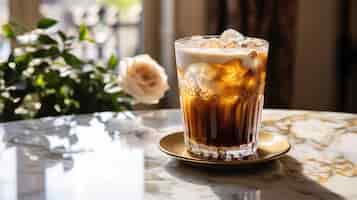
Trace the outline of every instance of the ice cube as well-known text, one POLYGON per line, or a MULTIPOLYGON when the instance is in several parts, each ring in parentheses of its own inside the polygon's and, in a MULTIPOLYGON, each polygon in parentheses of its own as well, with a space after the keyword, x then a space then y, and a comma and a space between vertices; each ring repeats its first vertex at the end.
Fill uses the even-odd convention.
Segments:
POLYGON ((240 42, 241 47, 246 48, 252 48, 252 49, 264 46, 265 44, 266 46, 266 42, 264 40, 255 38, 246 38, 245 40, 240 42))
POLYGON ((188 66, 184 75, 184 79, 188 81, 191 87, 194 87, 198 89, 202 92, 206 94, 212 94, 215 88, 214 87, 214 80, 213 80, 216 76, 216 70, 212 68, 209 64, 205 63, 196 63, 188 66))
POLYGON ((257 81, 255 77, 254 76, 252 77, 247 78, 245 82, 246 86, 247 89, 251 91, 255 91, 257 86, 257 81))
POLYGON ((225 64, 221 71, 220 72, 220 79, 225 82, 233 85, 237 83, 238 85, 238 80, 239 80, 248 73, 249 69, 248 68, 241 65, 241 61, 237 60, 233 60, 225 64))
POLYGON ((196 64, 191 64, 193 65, 189 65, 185 70, 183 75, 183 79, 189 87, 196 88, 198 87, 197 78, 200 73, 200 65, 196 66, 196 64))
POLYGON ((256 61, 257 59, 249 57, 250 56, 245 56, 247 57, 243 57, 241 58, 242 62, 242 65, 245 67, 253 70, 256 69, 256 61))
POLYGON ((260 65, 261 67, 261 61, 256 51, 254 50, 253 50, 249 52, 248 55, 241 58, 242 62, 242 65, 245 67, 247 67, 251 69, 256 70, 260 65))
POLYGON ((200 47, 203 48, 224 48, 225 45, 224 42, 219 39, 215 38, 213 38, 205 40, 201 43, 200 47))
POLYGON ((224 48, 236 48, 240 47, 237 41, 228 41, 230 42, 226 42, 224 48))
POLYGON ((226 30, 220 35, 220 39, 227 43, 230 42, 235 41, 239 41, 244 40, 244 35, 243 35, 237 31, 233 29, 228 29, 226 30))

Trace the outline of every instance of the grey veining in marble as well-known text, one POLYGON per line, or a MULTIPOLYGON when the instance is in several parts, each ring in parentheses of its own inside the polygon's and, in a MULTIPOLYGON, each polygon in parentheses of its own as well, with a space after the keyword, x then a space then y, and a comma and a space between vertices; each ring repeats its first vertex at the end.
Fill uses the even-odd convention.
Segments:
POLYGON ((235 200, 286 199, 357 199, 357 115, 320 112, 300 111, 264 110, 262 130, 285 135, 293 145, 293 149, 288 155, 277 161, 245 169, 225 170, 216 170, 187 166, 168 157, 158 150, 158 142, 161 137, 171 132, 182 130, 181 117, 178 110, 161 110, 159 111, 149 111, 118 113, 99 113, 88 115, 60 117, 0 124, 0 200, 49 200, 134 199, 229 199, 235 200))

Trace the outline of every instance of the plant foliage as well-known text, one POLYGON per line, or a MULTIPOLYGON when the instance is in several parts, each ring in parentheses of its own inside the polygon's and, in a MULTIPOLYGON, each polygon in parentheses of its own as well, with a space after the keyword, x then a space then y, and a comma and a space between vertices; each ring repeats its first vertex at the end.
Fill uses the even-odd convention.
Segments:
POLYGON ((118 58, 113 54, 108 61, 104 64, 82 59, 72 52, 77 43, 93 41, 85 24, 81 26, 77 36, 70 36, 60 30, 55 30, 57 21, 46 17, 38 22, 37 29, 23 34, 23 31, 12 24, 6 24, 2 26, 2 31, 4 36, 12 40, 15 45, 6 61, 0 64, 0 121, 5 121, 61 115, 97 112, 102 111, 119 111, 130 109, 132 104, 132 98, 121 91, 117 83, 116 69, 118 64, 118 58))

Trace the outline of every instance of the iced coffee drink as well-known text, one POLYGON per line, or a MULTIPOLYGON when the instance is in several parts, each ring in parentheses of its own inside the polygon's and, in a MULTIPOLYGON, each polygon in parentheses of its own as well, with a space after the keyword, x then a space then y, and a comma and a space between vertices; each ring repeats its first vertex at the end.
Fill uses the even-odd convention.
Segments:
POLYGON ((177 40, 175 44, 175 51, 178 77, 179 81, 181 110, 183 111, 185 143, 187 150, 192 154, 210 159, 217 159, 230 160, 241 159, 256 152, 261 115, 263 106, 268 48, 268 42, 262 39, 246 37, 231 29, 224 32, 219 36, 194 36, 177 40))

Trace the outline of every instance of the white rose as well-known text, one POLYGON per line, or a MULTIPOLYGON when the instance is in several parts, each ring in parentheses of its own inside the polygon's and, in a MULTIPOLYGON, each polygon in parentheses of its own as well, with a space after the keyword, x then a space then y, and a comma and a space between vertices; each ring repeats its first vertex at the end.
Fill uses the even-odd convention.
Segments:
POLYGON ((163 68, 154 60, 148 55, 140 55, 130 58, 125 58, 120 62, 119 67, 119 84, 123 91, 134 97, 137 102, 148 104, 154 104, 159 102, 159 99, 163 97, 165 92, 169 89, 167 81, 167 76, 163 68))

